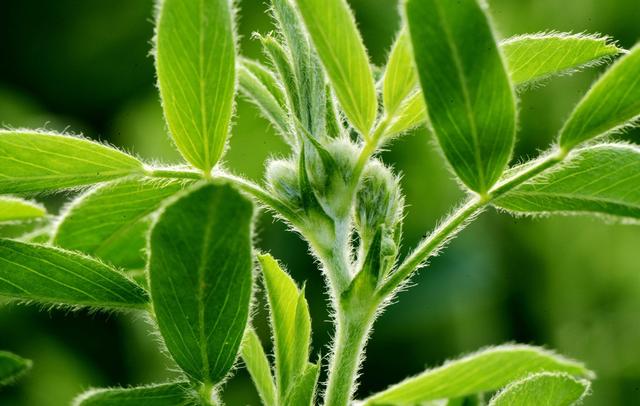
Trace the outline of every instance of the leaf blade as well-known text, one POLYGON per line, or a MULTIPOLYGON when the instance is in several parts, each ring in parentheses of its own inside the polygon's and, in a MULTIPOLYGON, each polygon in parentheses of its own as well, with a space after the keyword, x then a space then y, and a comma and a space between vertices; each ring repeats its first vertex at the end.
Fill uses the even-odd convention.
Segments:
POLYGON ((148 302, 148 296, 145 290, 120 272, 94 259, 72 252, 50 247, 0 239, 0 295, 15 299, 56 305, 87 306, 115 309, 144 308, 148 302))
POLYGON ((232 4, 229 0, 196 1, 165 0, 160 3, 156 29, 156 67, 160 92, 166 121, 176 145, 185 159, 199 169, 209 173, 223 154, 228 136, 234 106, 236 46, 232 4))
POLYGON ((227 183, 211 183, 193 189, 165 208, 153 228, 150 237, 149 277, 152 300, 159 328, 169 351, 176 362, 190 378, 205 383, 215 384, 224 378, 235 362, 249 315, 252 284, 251 227, 253 212, 252 203, 227 183))
POLYGON ((74 399, 72 406, 178 406, 195 405, 191 395, 187 392, 188 382, 171 383, 143 386, 144 387, 93 389, 85 392, 74 399))
POLYGON ((160 182, 149 180, 131 180, 103 185, 88 192, 77 199, 68 206, 59 221, 52 242, 63 249, 79 251, 92 256, 100 258, 116 266, 131 269, 145 268, 146 260, 147 233, 150 228, 150 215, 159 209, 163 202, 183 189, 185 183, 181 181, 160 182))
POLYGON ((425 372, 398 384, 365 400, 363 405, 385 405, 389 404, 408 405, 430 400, 445 399, 465 396, 481 392, 496 390, 515 380, 523 378, 532 373, 546 371, 563 372, 579 376, 588 376, 592 374, 583 365, 537 348, 522 345, 512 346, 506 345, 485 350, 448 363, 440 367, 425 372))
POLYGON ((142 162, 120 151, 89 140, 64 135, 24 130, 0 130, 0 194, 37 192, 83 186, 129 176, 144 174, 142 162))
POLYGON ((565 374, 540 373, 542 374, 535 374, 524 379, 513 383, 508 386, 502 391, 492 398, 488 406, 568 406, 575 405, 588 394, 590 388, 590 384, 587 380, 578 379, 565 374))
POLYGON ((22 199, 9 196, 0 196, 0 222, 17 221, 31 220, 44 217, 47 213, 46 209, 38 203, 22 199))
POLYGON ((309 34, 327 74, 337 97, 347 117, 353 125, 364 137, 368 136, 376 118, 377 106, 377 99, 372 71, 367 53, 355 23, 353 15, 345 0, 295 0, 309 34), (326 23, 331 20, 331 24, 326 23))
POLYGON ((271 370, 270 365, 259 338, 253 329, 249 328, 246 332, 242 348, 242 357, 248 370, 253 382, 264 405, 269 406, 277 406, 277 400, 276 389, 271 370))
POLYGON ((476 0, 467 0, 455 2, 443 0, 408 0, 405 5, 416 64, 431 123, 444 153, 456 174, 470 189, 480 193, 486 192, 499 178, 505 169, 511 156, 515 140, 516 116, 515 96, 502 57, 495 40, 489 17, 476 0))
POLYGON ((560 146, 566 149, 570 149, 579 144, 595 137, 619 130, 640 118, 640 44, 637 44, 629 53, 618 60, 591 88, 580 102, 573 112, 560 133, 560 146))
POLYGON ((0 387, 9 384, 13 382, 32 368, 32 362, 17 355, 6 351, 0 351, 0 387))
POLYGON ((577 150, 560 166, 534 178, 508 193, 494 202, 497 207, 512 212, 528 214, 561 213, 565 214, 584 213, 597 213, 631 219, 640 219, 640 187, 637 180, 640 176, 640 148, 621 144, 602 144, 577 150))
POLYGON ((391 50, 383 78, 383 99, 385 112, 388 116, 392 116, 410 94, 418 85, 418 79, 417 72, 414 66, 413 55, 409 34, 405 26, 400 32, 391 50))
POLYGON ((574 72, 578 70, 600 64, 610 58, 619 54, 621 50, 606 37, 592 35, 561 33, 553 33, 528 34, 516 36, 502 41, 500 45, 506 59, 513 82, 519 86, 526 86, 532 83, 542 81, 552 76, 561 75, 574 72))
POLYGON ((263 273, 269 303, 271 323, 274 339, 276 371, 276 380, 280 399, 285 399, 287 394, 299 376, 303 374, 308 363, 311 325, 308 305, 304 296, 304 291, 300 291, 291 277, 281 268, 276 260, 269 255, 260 255, 259 260, 263 273))

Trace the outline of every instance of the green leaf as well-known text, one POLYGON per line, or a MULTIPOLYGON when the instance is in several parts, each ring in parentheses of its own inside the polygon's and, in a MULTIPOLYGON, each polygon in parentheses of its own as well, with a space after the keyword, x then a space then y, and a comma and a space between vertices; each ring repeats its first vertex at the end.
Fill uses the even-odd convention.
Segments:
POLYGON ((298 379, 287 395, 285 400, 284 405, 289 406, 313 406, 315 405, 314 401, 316 388, 320 369, 320 363, 317 364, 309 363, 304 372, 298 379))
POLYGON ((516 213, 598 213, 632 219, 640 219, 640 148, 621 144, 603 144, 577 150, 569 156, 566 162, 536 177, 516 188, 494 202, 496 206, 516 213))
POLYGON ((261 399, 265 406, 277 406, 277 400, 276 389, 272 374, 270 365, 259 338, 253 329, 249 327, 245 334, 241 352, 244 362, 261 399))
POLYGON ((501 47, 508 64, 512 80, 519 86, 526 86, 532 83, 542 81, 552 76, 573 73, 581 69, 597 65, 607 61, 621 52, 608 38, 596 35, 574 34, 550 32, 552 33, 527 34, 516 36, 505 40, 501 43, 501 47))
POLYGON ((406 13, 418 72, 432 125, 445 156, 460 179, 471 189, 483 194, 500 178, 510 159, 515 140, 516 114, 515 98, 507 72, 493 34, 489 17, 476 0, 407 0, 406 13))
POLYGON ((144 268, 146 263, 146 243, 150 222, 149 216, 159 208, 163 201, 181 190, 185 186, 183 181, 132 180, 107 184, 96 188, 82 195, 68 206, 62 215, 53 238, 53 244, 66 249, 79 251, 104 260, 116 266, 132 269, 144 268))
POLYGON ((562 372, 579 376, 591 376, 591 372, 586 369, 583 365, 535 347, 519 345, 505 345, 484 350, 457 360, 448 362, 442 366, 408 379, 388 389, 365 400, 363 405, 412 405, 425 401, 460 397, 482 392, 494 391, 503 387, 513 381, 521 379, 532 373, 543 372, 562 372))
POLYGON ((508 386, 491 400, 489 406, 569 406, 577 404, 587 395, 590 389, 590 384, 587 380, 578 379, 566 374, 543 373, 532 375, 522 380, 513 383, 508 386))
POLYGON ((0 387, 6 385, 13 383, 17 379, 32 368, 32 361, 20 357, 12 353, 4 351, 0 351, 0 387))
POLYGON ((163 0, 160 4, 157 22, 156 45, 156 65, 159 87, 167 123, 177 147, 186 160, 199 169, 209 172, 222 156, 230 130, 230 124, 234 106, 236 57, 234 20, 232 2, 228 0, 189 1, 179 0, 163 0))
POLYGON ((184 195, 165 209, 151 232, 149 270, 151 295, 159 330, 170 353, 178 364, 190 378, 208 384, 216 384, 224 378, 235 362, 249 315, 252 285, 252 265, 251 228, 253 213, 252 203, 227 183, 214 183, 199 187, 184 195))
POLYGON ((247 58, 243 58, 242 61, 241 67, 248 71, 256 77, 276 100, 279 106, 284 109, 286 106, 286 96, 284 92, 283 85, 279 82, 274 73, 269 68, 254 60, 247 58))
POLYGON ((260 255, 259 259, 262 269, 269 303, 271 324, 274 338, 276 373, 276 380, 280 399, 285 399, 286 395, 290 389, 305 370, 308 363, 311 327, 308 305, 304 295, 304 290, 300 291, 291 277, 282 269, 274 258, 269 255, 260 255))
POLYGON ((0 194, 35 192, 82 186, 111 180, 132 175, 141 175, 144 171, 143 164, 136 159, 124 153, 96 142, 64 135, 24 130, 0 130, 0 194))
POLYGON ((144 308, 149 300, 145 290, 120 272, 90 257, 56 248, 30 244, 8 240, 0 240, 0 295, 15 299, 55 305, 86 306, 104 308, 144 308))
POLYGON ((41 204, 34 202, 18 198, 7 196, 0 196, 0 222, 17 221, 29 220, 44 217, 47 213, 45 208, 41 204))
POLYGON ((396 111, 410 94, 418 87, 418 78, 414 63, 410 37, 406 29, 402 29, 397 38, 392 48, 385 70, 383 80, 383 97, 385 112, 388 116, 393 116, 396 111))
POLYGON ((178 406, 197 405, 193 400, 193 396, 188 391, 189 384, 185 382, 170 383, 160 384, 129 388, 92 389, 78 396, 72 403, 73 406, 178 406))
POLYGON ((260 110, 265 117, 271 122, 274 127, 283 137, 288 143, 292 144, 292 136, 289 130, 289 125, 286 111, 272 92, 264 81, 243 65, 238 72, 239 80, 239 87, 242 93, 248 97, 260 110))
POLYGON ((578 144, 601 135, 617 131, 631 124, 640 118, 640 44, 634 47, 629 54, 619 60, 595 83, 575 109, 560 133, 560 145, 568 150, 578 144))
POLYGON ((337 98, 347 117, 353 125, 364 137, 368 136, 376 118, 377 108, 377 99, 373 75, 367 54, 350 8, 345 0, 295 0, 319 57, 326 71, 337 98))
POLYGON ((388 128, 386 129, 385 134, 388 137, 394 136, 410 130, 423 124, 428 121, 427 109, 422 92, 415 92, 407 98, 397 110, 394 118, 388 128))

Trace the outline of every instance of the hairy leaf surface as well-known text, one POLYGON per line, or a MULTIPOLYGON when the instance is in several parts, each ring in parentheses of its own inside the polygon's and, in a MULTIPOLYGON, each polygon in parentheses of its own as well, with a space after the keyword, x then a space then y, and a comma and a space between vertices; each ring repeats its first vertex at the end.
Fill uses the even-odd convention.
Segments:
POLYGON ((277 400, 276 389, 270 365, 259 338, 253 329, 248 329, 245 335, 241 351, 242 357, 248 370, 253 382, 262 401, 265 406, 277 406, 277 400))
POLYGON ((265 285, 268 297, 275 348, 276 378, 280 399, 285 399, 287 393, 304 371, 308 363, 311 326, 308 305, 304 295, 304 291, 300 291, 291 277, 282 269, 274 258, 269 255, 263 255, 259 257, 263 273, 265 285))
POLYGON ((631 146, 616 144, 602 144, 575 151, 566 162, 542 175, 536 177, 514 189, 503 197, 496 200, 495 205, 499 207, 513 212, 524 213, 597 213, 626 218, 640 219, 640 148, 631 146))
POLYGON ((35 202, 8 196, 0 196, 0 222, 17 221, 17 220, 21 221, 41 218, 47 214, 46 209, 40 204, 35 202))
POLYGON ((181 190, 185 184, 180 181, 131 180, 103 185, 90 191, 74 201, 65 211, 58 225, 53 240, 54 244, 66 249, 80 251, 109 262, 117 266, 132 269, 144 268, 146 261, 145 247, 150 223, 149 216, 159 208, 163 201, 181 190))
POLYGON ((120 272, 94 259, 76 253, 55 248, 7 240, 0 240, 0 296, 16 299, 54 305, 58 304, 107 308, 143 308, 148 303, 148 296, 145 290, 120 272))
POLYGON ((385 70, 383 80, 383 97, 385 112, 388 115, 393 115, 403 102, 418 85, 418 78, 416 70, 414 66, 413 53, 411 49, 411 40, 407 30, 403 29, 399 34, 392 48, 385 70))
POLYGON ((144 170, 142 163, 133 157, 122 152, 99 143, 80 138, 57 134, 22 130, 0 130, 0 194, 36 192, 82 186, 111 180, 136 174, 142 174, 144 170))
POLYGON ((367 54, 350 8, 345 0, 295 0, 320 59, 326 71, 337 98, 351 124, 364 136, 368 135, 375 121, 377 109, 377 99, 373 75, 367 54))
POLYGON ((533 82, 543 80, 551 76, 571 73, 586 67, 596 65, 620 53, 620 49, 610 42, 608 38, 594 35, 557 33, 551 33, 529 34, 517 36, 506 40, 500 44, 507 61, 513 82, 521 86, 533 82))
POLYGON ((197 381, 214 384, 222 380, 233 366, 240 346, 249 315, 252 281, 251 226, 253 211, 252 203, 227 183, 204 185, 191 191, 167 207, 153 228, 150 239, 151 250, 149 263, 150 285, 154 308, 160 332, 171 355, 188 376, 197 381))
POLYGON ((451 1, 447 0, 409 0, 406 4, 406 12, 418 73, 431 122, 445 156, 460 179, 471 189, 477 192, 485 192, 499 179, 506 167, 511 155, 515 139, 516 109, 513 90, 500 52, 496 43, 488 16, 476 0, 451 1))
POLYGON ((562 372, 579 376, 588 376, 592 374, 583 365, 537 348, 522 345, 512 346, 508 345, 491 348, 447 363, 442 366, 408 379, 388 389, 365 400, 364 405, 409 405, 432 400, 453 398, 465 396, 481 392, 493 391, 501 388, 513 381, 521 379, 533 373, 542 372, 562 372))
POLYGON ((541 373, 535 374, 524 379, 513 383, 508 386, 491 400, 489 406, 569 406, 577 404, 588 392, 591 384, 586 380, 578 379, 566 374, 541 373))
POLYGON ((578 105, 563 128, 560 135, 560 145, 565 148, 571 148, 578 144, 598 136, 618 130, 626 126, 640 118, 640 45, 636 45, 630 53, 619 60, 595 83, 578 105))
POLYGON ((229 133, 235 93, 236 54, 232 2, 228 0, 163 0, 160 4, 157 25, 156 66, 160 91, 166 120, 177 147, 186 160, 196 167, 206 172, 210 171, 222 156, 229 133))
POLYGON ((32 368, 32 362, 12 353, 4 351, 0 351, 0 387, 11 383, 32 368))
POLYGON ((188 382, 177 382, 175 383, 170 383, 128 388, 117 388, 93 389, 86 392, 77 397, 73 402, 73 406, 187 406, 196 405, 192 397, 187 390, 188 386, 188 382))
POLYGON ((289 391, 285 399, 284 405, 291 406, 313 406, 315 405, 314 401, 316 388, 320 370, 320 363, 317 364, 309 363, 303 373, 298 378, 294 386, 289 391))

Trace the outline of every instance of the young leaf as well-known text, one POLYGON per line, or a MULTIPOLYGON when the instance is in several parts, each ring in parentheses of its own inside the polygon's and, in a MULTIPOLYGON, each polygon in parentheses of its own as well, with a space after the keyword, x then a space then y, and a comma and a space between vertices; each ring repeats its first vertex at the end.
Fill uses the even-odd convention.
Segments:
POLYGON ((0 194, 35 192, 82 186, 111 180, 136 174, 140 175, 144 171, 142 163, 136 159, 124 153, 96 142, 64 135, 23 130, 0 130, 0 194))
POLYGON ((297 379, 303 374, 308 363, 311 325, 308 305, 304 296, 304 291, 300 291, 291 277, 282 269, 274 258, 269 255, 261 255, 259 259, 262 269, 270 310, 271 326, 273 331, 275 351, 276 379, 280 399, 285 399, 287 393, 294 385, 297 379))
POLYGON ((254 60, 247 58, 243 58, 241 62, 241 66, 255 76, 276 100, 279 106, 284 109, 286 106, 286 98, 282 84, 278 80, 273 72, 269 68, 254 60))
POLYGON ((640 148, 622 144, 603 144, 576 150, 565 163, 536 177, 516 188, 494 202, 496 206, 516 213, 597 213, 625 218, 640 220, 640 148))
POLYGON ((513 383, 508 386, 491 400, 489 406, 570 406, 579 403, 581 399, 588 394, 590 387, 590 383, 582 379, 577 379, 567 374, 551 373, 542 373, 532 375, 522 380, 513 383))
POLYGON ((413 54, 411 48, 411 41, 407 30, 403 29, 399 34, 392 48, 383 77, 383 97, 385 112, 388 116, 392 116, 411 92, 418 86, 418 80, 417 73, 414 66, 413 54))
POLYGON ((149 276, 152 301, 160 332, 171 355, 188 376, 203 383, 216 384, 224 378, 235 362, 248 319, 251 298, 252 280, 251 227, 253 212, 252 203, 228 184, 218 183, 198 187, 167 207, 157 221, 151 233, 150 242, 149 276))
POLYGON ((0 240, 0 295, 15 299, 54 305, 61 304, 65 305, 107 308, 144 308, 149 300, 145 290, 120 272, 94 259, 75 253, 56 248, 30 244, 8 240, 0 240))
POLYGON ((418 91, 414 93, 405 100, 396 112, 395 117, 385 132, 386 136, 389 137, 408 131, 423 124, 428 121, 427 108, 422 93, 418 91))
POLYGON ((409 405, 432 400, 460 397, 482 392, 495 391, 516 380, 522 379, 530 374, 540 372, 562 372, 578 376, 588 376, 592 374, 583 365, 538 348, 520 345, 516 346, 506 345, 488 349, 445 364, 440 367, 427 371, 393 386, 388 389, 365 400, 363 405, 409 405))
POLYGON ((346 0, 295 0, 319 57, 325 69, 340 104, 350 122, 363 136, 367 137, 376 119, 377 105, 377 99, 373 75, 365 48, 346 0))
POLYGON ((620 53, 620 49, 610 42, 609 38, 595 35, 573 34, 551 32, 553 33, 530 34, 515 36, 500 43, 508 65, 513 82, 521 86, 545 79, 552 76, 572 73, 581 69, 599 64, 620 53))
POLYGON ((309 363, 304 372, 298 379, 287 395, 284 403, 282 404, 289 406, 314 406, 314 400, 317 383, 320 370, 320 363, 317 364, 309 363))
POLYGON ((35 219, 43 217, 47 214, 46 209, 40 204, 22 199, 8 196, 0 196, 0 222, 16 221, 20 220, 21 221, 35 219))
POLYGON ((236 62, 234 17, 231 0, 192 1, 176 0, 163 0, 160 4, 157 22, 156 68, 165 117, 177 148, 189 163, 208 173, 222 156, 229 133, 235 93, 235 78, 236 62))
POLYGON ((91 389, 80 395, 73 401, 72 406, 188 406, 195 406, 196 404, 193 400, 193 396, 188 391, 189 384, 185 382, 169 383, 128 388, 91 389))
POLYGON ((634 47, 630 53, 619 60, 596 82, 578 105, 561 131, 560 136, 560 144, 564 149, 569 149, 587 140, 624 128, 640 118, 640 44, 634 47))
POLYGON ((484 193, 500 178, 510 159, 515 139, 516 109, 512 87, 492 30, 488 16, 477 0, 407 0, 406 13, 418 72, 432 125, 444 154, 460 179, 471 189, 477 192, 484 193))
POLYGON ((238 74, 239 78, 239 87, 242 93, 248 97, 260 110, 265 117, 272 123, 274 127, 283 137, 288 143, 292 143, 292 137, 289 128, 288 119, 286 111, 264 82, 243 65, 239 70, 238 74))
POLYGON ((262 401, 265 406, 277 406, 277 400, 276 389, 272 374, 270 365, 259 338, 253 329, 249 328, 246 332, 242 346, 241 353, 243 359, 255 386, 262 401))
POLYGON ((13 382, 25 373, 33 366, 31 361, 20 357, 12 353, 4 351, 0 351, 0 387, 9 384, 13 382))
POLYGON ((146 180, 132 180, 107 184, 94 189, 77 198, 64 212, 57 227, 53 240, 54 244, 66 249, 80 251, 89 255, 100 258, 116 266, 131 269, 143 269, 147 261, 145 252, 147 235, 150 226, 149 215, 157 210, 164 200, 180 191, 185 183, 178 181, 163 182, 146 180))

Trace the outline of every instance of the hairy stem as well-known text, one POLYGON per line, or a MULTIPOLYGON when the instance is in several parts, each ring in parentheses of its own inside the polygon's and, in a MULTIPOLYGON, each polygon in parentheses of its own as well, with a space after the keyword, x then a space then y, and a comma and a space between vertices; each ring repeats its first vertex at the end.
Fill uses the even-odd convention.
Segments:
POLYGON ((472 219, 483 211, 492 201, 525 182, 562 162, 568 156, 568 151, 561 149, 557 149, 519 172, 499 183, 485 195, 474 197, 442 222, 429 236, 422 240, 416 248, 388 278, 379 290, 378 295, 381 301, 388 297, 427 260, 436 253, 449 241, 465 228, 472 219))
POLYGON ((355 309, 348 311, 341 309, 336 317, 336 334, 334 338, 332 358, 330 362, 328 382, 324 398, 324 406, 347 406, 351 403, 351 399, 356 387, 358 372, 369 333, 373 324, 375 312, 371 311, 365 312, 360 309, 355 309))

